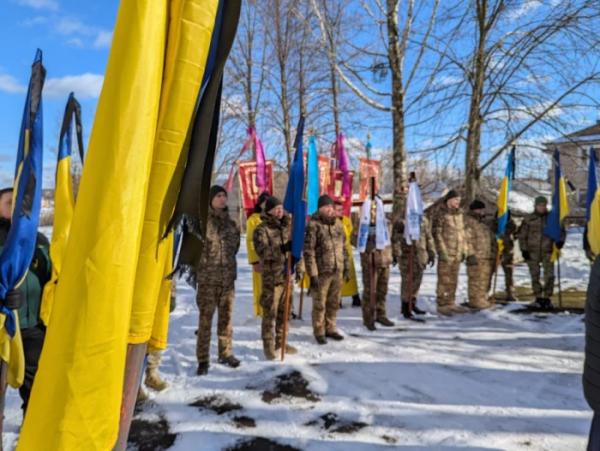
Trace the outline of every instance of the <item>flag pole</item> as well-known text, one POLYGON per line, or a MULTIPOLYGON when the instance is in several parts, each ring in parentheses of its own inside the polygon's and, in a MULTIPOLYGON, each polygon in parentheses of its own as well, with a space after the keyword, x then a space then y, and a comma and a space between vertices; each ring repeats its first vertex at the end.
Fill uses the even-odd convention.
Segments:
POLYGON ((558 290, 559 308, 562 308, 562 295, 561 276, 560 255, 560 250, 557 256, 557 266, 558 286, 558 290))
MULTIPOLYGON (((375 324, 376 306, 375 294, 376 290, 376 285, 375 250, 373 250, 369 258, 370 274, 370 293, 369 306, 371 313, 372 327, 375 324)), ((375 202, 375 177, 371 177, 371 203, 375 202)), ((372 210, 372 204, 371 207, 372 210)))
POLYGON ((127 443, 141 379, 143 363, 145 358, 147 346, 147 342, 140 344, 129 344, 127 349, 122 400, 120 414, 118 438, 113 451, 125 451, 127 447, 127 443))

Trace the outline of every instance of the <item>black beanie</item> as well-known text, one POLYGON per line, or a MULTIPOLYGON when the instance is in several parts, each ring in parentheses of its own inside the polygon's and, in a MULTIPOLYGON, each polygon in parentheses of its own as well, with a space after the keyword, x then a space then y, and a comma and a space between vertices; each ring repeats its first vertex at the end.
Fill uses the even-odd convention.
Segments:
POLYGON ((469 205, 469 209, 472 210, 485 209, 485 205, 484 202, 481 201, 476 199, 469 205))
POLYGON ((254 207, 254 212, 257 213, 261 213, 262 209, 261 204, 263 204, 270 196, 269 192, 263 191, 259 196, 254 207))
POLYGON ((457 191, 452 189, 453 190, 448 191, 446 195, 445 196, 445 201, 447 201, 451 199, 460 197, 460 195, 457 191))
POLYGON ((218 185, 214 185, 210 188, 209 193, 209 205, 212 206, 212 202, 215 196, 220 193, 225 193, 227 196, 227 192, 222 186, 218 185))
POLYGON ((323 195, 318 198, 318 208, 322 208, 322 207, 330 205, 334 205, 334 202, 332 198, 326 194, 323 195))
POLYGON ((277 198, 273 196, 269 196, 266 201, 265 210, 267 213, 276 207, 282 204, 282 202, 277 198))

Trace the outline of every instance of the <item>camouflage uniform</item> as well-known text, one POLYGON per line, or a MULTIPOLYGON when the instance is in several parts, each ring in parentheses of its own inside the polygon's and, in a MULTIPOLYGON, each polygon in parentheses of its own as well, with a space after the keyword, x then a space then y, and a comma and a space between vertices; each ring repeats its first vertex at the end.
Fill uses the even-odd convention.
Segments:
POLYGON ((529 253, 529 258, 527 262, 530 271, 533 291, 536 298, 550 298, 553 293, 555 276, 554 273, 554 265, 551 260, 553 249, 553 241, 543 233, 548 214, 542 215, 534 213, 527 216, 523 221, 518 233, 518 238, 521 252, 525 254, 529 253), (540 279, 542 269, 544 276, 544 281, 542 286, 540 279))
POLYGON ((491 224, 475 213, 469 212, 464 218, 467 253, 467 261, 474 256, 476 260, 476 264, 467 264, 469 306, 473 308, 484 308, 489 307, 488 296, 488 292, 490 287, 491 275, 494 269, 497 250, 496 238, 491 224))
POLYGON ((254 246, 262 267, 262 289, 260 303, 263 310, 262 325, 262 338, 265 355, 274 357, 276 349, 280 347, 283 335, 285 308, 286 270, 287 264, 286 255, 281 247, 289 241, 289 216, 284 216, 281 220, 271 215, 264 213, 262 217, 262 223, 256 227, 253 237, 254 246), (272 335, 275 328, 275 337, 272 335))
POLYGON ((390 267, 392 263, 392 247, 388 246, 382 250, 376 250, 376 229, 375 225, 371 225, 365 251, 360 256, 362 270, 363 288, 363 297, 361 303, 364 325, 368 326, 373 324, 377 320, 387 319, 386 304, 390 272, 390 267), (375 289, 375 316, 373 319, 373 313, 371 303, 371 268, 373 267, 375 271, 374 277, 375 289))
POLYGON ((505 278, 505 289, 507 298, 514 298, 515 295, 514 290, 514 280, 513 276, 514 270, 514 241, 516 237, 517 226, 513 220, 509 219, 506 226, 505 234, 503 237, 503 249, 501 257, 501 262, 505 278))
POLYGON ((412 302, 416 297, 420 288, 424 271, 431 257, 435 258, 435 246, 431 232, 430 221, 425 217, 422 218, 420 239, 417 243, 409 245, 404 238, 404 221, 399 221, 394 224, 392 237, 393 255, 399 263, 402 277, 401 286, 401 298, 402 302, 412 302))
POLYGON ((339 303, 343 278, 348 275, 349 267, 348 255, 346 248, 345 233, 342 224, 334 217, 328 218, 317 212, 311 217, 306 230, 304 250, 304 264, 309 278, 317 277, 319 281, 318 291, 311 287, 311 295, 313 299, 313 306, 312 317, 314 336, 318 337, 337 332, 336 319, 339 303))
POLYGON ((464 228, 463 211, 460 209, 451 210, 443 203, 435 213, 432 223, 432 233, 438 256, 437 307, 453 307, 455 304, 455 298, 460 265, 466 254, 466 245, 464 228))
POLYGON ((199 363, 207 363, 209 359, 212 320, 215 310, 218 309, 218 323, 217 327, 219 358, 223 359, 232 355, 232 314, 234 298, 234 286, 237 275, 236 255, 240 245, 240 232, 238 226, 229 216, 227 210, 219 211, 209 208, 206 237, 198 266, 197 278, 198 282, 197 301, 200 312, 200 321, 197 339, 197 357, 199 363))

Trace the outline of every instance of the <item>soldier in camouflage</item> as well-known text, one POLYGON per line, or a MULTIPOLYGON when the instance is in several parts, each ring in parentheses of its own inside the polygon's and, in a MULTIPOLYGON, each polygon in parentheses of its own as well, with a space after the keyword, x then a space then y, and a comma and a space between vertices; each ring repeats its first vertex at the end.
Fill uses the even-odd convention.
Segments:
POLYGON ((363 323, 368 330, 372 331, 376 330, 375 322, 385 327, 393 327, 394 323, 387 317, 386 307, 386 303, 390 273, 390 267, 393 261, 392 252, 392 247, 388 246, 383 249, 376 249, 376 213, 377 203, 372 201, 372 207, 370 217, 371 223, 369 228, 365 251, 360 254, 362 272, 363 288, 363 296, 361 302, 363 319, 363 323), (372 305, 371 284, 374 283, 375 312, 373 312, 372 305), (371 273, 373 267, 373 276, 371 273))
MULTIPOLYGON (((535 211, 524 219, 518 233, 518 238, 522 256, 527 263, 530 271, 533 291, 536 299, 533 303, 537 306, 546 309, 552 309, 551 297, 553 293, 555 277, 554 272, 554 265, 552 261, 553 247, 554 244, 551 238, 544 234, 544 230, 548 216, 547 199, 540 195, 535 201, 535 211), (542 269, 543 271, 543 285, 540 281, 542 269)), ((563 228, 561 242, 557 243, 557 247, 561 248, 565 238, 565 232, 563 228)))
POLYGON ((306 271, 310 279, 310 290, 313 301, 313 310, 312 314, 313 330, 316 341, 322 345, 327 343, 327 337, 336 340, 342 340, 343 336, 337 330, 336 319, 339 303, 342 283, 343 279, 348 280, 349 276, 349 268, 348 257, 345 244, 345 235, 343 227, 336 217, 333 200, 328 195, 322 195, 318 201, 318 212, 311 217, 306 230, 304 250, 304 262, 306 271))
POLYGON ((496 238, 493 229, 493 225, 485 221, 485 204, 479 200, 474 200, 469 207, 469 211, 464 217, 467 254, 466 262, 467 266, 469 307, 478 310, 490 308, 493 304, 489 300, 488 294, 490 286, 491 275, 494 269, 497 252, 496 238))
POLYGON ((516 238, 517 227, 509 210, 508 215, 509 215, 504 236, 502 237, 503 247, 501 258, 501 263, 505 278, 505 283, 506 301, 511 302, 516 301, 514 286, 514 242, 516 238))
POLYGON ((224 188, 216 185, 210 188, 209 200, 210 206, 207 220, 206 237, 198 265, 197 280, 198 280, 197 301, 200 312, 200 320, 197 338, 198 375, 205 375, 208 371, 212 320, 215 310, 218 310, 218 323, 217 327, 219 362, 233 368, 238 367, 240 363, 232 354, 232 315, 234 299, 234 286, 237 275, 236 255, 240 245, 240 232, 238 226, 229 216, 227 205, 227 194, 224 188))
POLYGON ((435 246, 431 232, 430 222, 427 217, 423 217, 421 224, 420 237, 419 241, 408 244, 405 239, 404 234, 404 219, 396 221, 393 228, 392 239, 393 254, 395 263, 399 263, 402 278, 401 287, 402 315, 406 318, 412 318, 413 313, 419 315, 425 314, 425 312, 417 307, 416 302, 416 298, 420 288, 425 268, 428 264, 432 266, 435 264, 435 246))
POLYGON ((451 190, 445 195, 443 203, 434 214, 432 225, 432 232, 438 256, 437 307, 438 314, 448 316, 455 314, 465 313, 469 310, 455 303, 459 269, 466 255, 466 246, 463 215, 463 211, 460 207, 461 197, 456 191, 451 190))
MULTIPOLYGON (((260 303, 263 310, 262 323, 262 335, 264 356, 268 360, 275 360, 277 349, 281 348, 283 336, 285 310, 285 300, 287 276, 286 270, 287 266, 287 253, 291 250, 290 237, 290 223, 289 216, 285 215, 281 201, 274 197, 269 197, 266 201, 261 223, 256 228, 253 235, 254 247, 259 258, 262 269, 262 289, 260 303)), ((298 351, 290 345, 286 345, 286 354, 294 354, 298 351)))

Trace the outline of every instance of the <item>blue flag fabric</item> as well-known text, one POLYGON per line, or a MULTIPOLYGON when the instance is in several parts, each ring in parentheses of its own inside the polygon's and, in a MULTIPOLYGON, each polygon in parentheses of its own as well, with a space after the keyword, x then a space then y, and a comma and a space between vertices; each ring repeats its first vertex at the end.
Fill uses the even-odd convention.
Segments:
MULTIPOLYGON (((5 243, 0 254, 0 298, 5 298, 7 292, 19 285, 25 277, 32 260, 36 245, 37 233, 41 205, 43 150, 42 90, 45 78, 45 70, 42 64, 42 52, 38 50, 34 60, 23 115, 16 163, 13 202, 12 223, 5 243)), ((12 338, 17 328, 14 312, 2 306, 0 312, 6 315, 5 328, 12 338)))
MULTIPOLYGON (((569 212, 566 190, 566 184, 562 174, 560 162, 560 155, 557 148, 553 155, 555 176, 554 191, 552 199, 552 209, 549 214, 544 229, 544 234, 553 240, 554 243, 559 243, 562 239, 562 222, 569 212)), ((552 261, 555 261, 558 252, 555 245, 555 249, 552 261)))
POLYGON ((301 259, 303 250, 306 221, 307 204, 304 198, 304 186, 305 180, 304 169, 303 146, 304 117, 301 117, 298 124, 294 146, 295 150, 295 156, 292 164, 284 201, 284 209, 292 215, 292 269, 294 269, 297 262, 301 259))
POLYGON ((308 215, 314 214, 318 209, 318 201, 320 194, 319 172, 319 168, 317 148, 315 136, 310 136, 308 145, 307 168, 307 189, 306 193, 307 203, 307 211, 308 215))
POLYGON ((596 168, 597 166, 596 153, 594 148, 592 147, 589 152, 588 186, 587 188, 586 203, 586 222, 589 222, 591 217, 591 207, 593 203, 598 187, 597 172, 596 168))
POLYGON ((509 216, 508 200, 515 174, 515 147, 513 146, 508 156, 505 174, 500 187, 497 205, 498 210, 497 215, 497 227, 496 236, 499 241, 505 234, 509 216))

